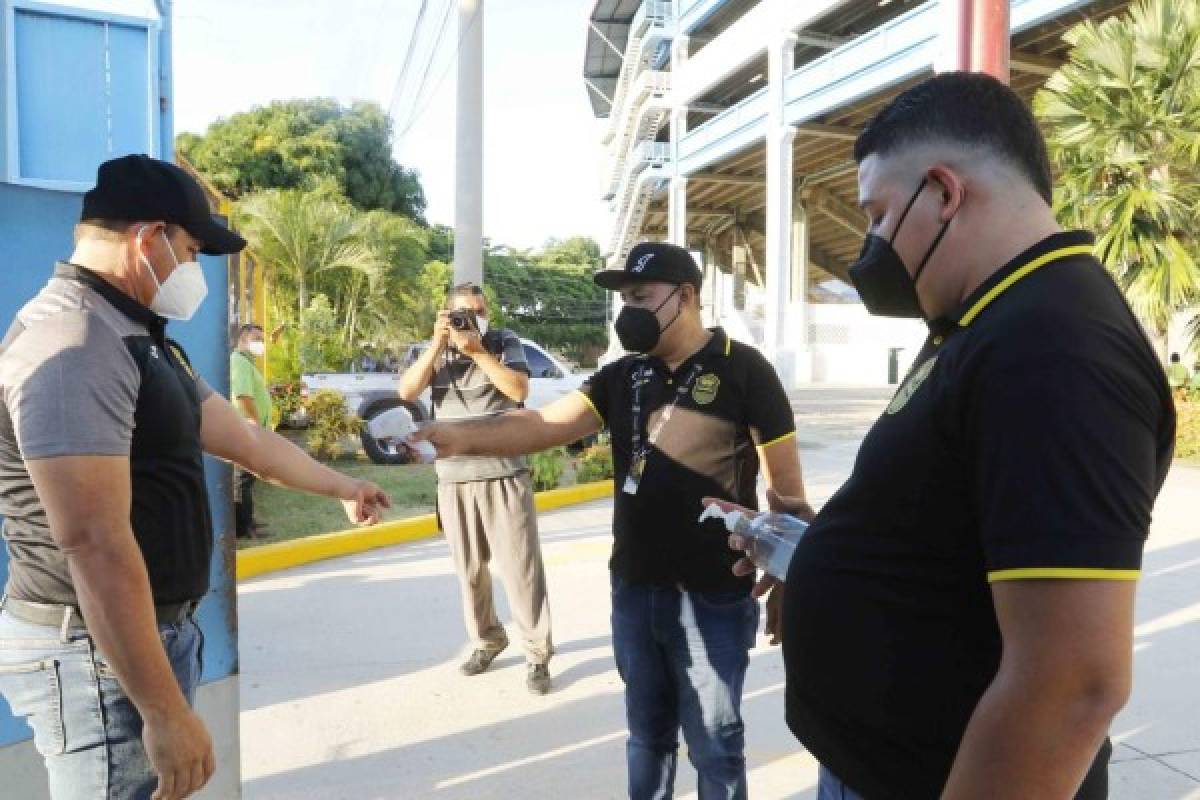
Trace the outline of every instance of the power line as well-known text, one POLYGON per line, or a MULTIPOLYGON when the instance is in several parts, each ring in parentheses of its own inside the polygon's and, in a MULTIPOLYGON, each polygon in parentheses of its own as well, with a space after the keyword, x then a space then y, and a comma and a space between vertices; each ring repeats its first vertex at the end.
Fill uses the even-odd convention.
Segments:
POLYGON ((405 57, 399 74, 396 81, 388 107, 388 114, 393 113, 401 94, 414 55, 422 24, 428 5, 428 0, 422 0, 409 41, 405 57))
MULTIPOLYGON (((430 53, 407 115, 404 125, 397 126, 400 130, 395 139, 401 140, 412 128, 420 118, 424 112, 423 108, 418 111, 424 92, 428 84, 428 79, 435 63, 455 8, 455 0, 447 0, 446 7, 435 41, 430 53)), ((434 89, 434 94, 440 89, 441 81, 445 75, 445 70, 434 89)))
MULTIPOLYGON (((424 107, 417 111, 415 116, 397 137, 397 141, 401 140, 417 123, 428 109, 433 97, 437 94, 449 73, 451 67, 457 60, 468 34, 477 22, 482 13, 482 3, 481 3, 464 29, 460 32, 459 39, 455 52, 455 56, 448 61, 424 107)), ((429 65, 432 66, 432 58, 429 65)))

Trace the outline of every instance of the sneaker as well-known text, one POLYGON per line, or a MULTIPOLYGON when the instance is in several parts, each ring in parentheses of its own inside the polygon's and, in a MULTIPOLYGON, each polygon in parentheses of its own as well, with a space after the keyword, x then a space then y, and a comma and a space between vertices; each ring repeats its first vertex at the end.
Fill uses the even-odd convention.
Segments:
POLYGON ((466 676, 474 676, 486 671, 498 655, 507 647, 507 643, 497 649, 475 649, 468 658, 460 667, 460 672, 466 676))
POLYGON ((529 664, 526 681, 527 688, 532 694, 541 695, 547 694, 551 688, 551 677, 546 664, 529 664))

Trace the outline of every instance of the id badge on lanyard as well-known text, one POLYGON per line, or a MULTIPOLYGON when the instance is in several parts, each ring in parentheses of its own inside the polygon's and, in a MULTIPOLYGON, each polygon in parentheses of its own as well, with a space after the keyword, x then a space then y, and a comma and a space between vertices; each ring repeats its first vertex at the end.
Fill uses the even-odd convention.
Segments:
MULTIPOLYGON (((663 410, 653 431, 643 441, 643 388, 653 374, 653 369, 643 361, 632 373, 633 389, 633 402, 632 406, 633 426, 632 457, 630 467, 621 490, 631 496, 637 494, 645 471, 650 449, 657 441, 666 425, 669 421, 679 400, 688 393, 703 367, 700 363, 695 364, 684 381, 680 383, 671 401, 663 410)), ((648 415, 644 424, 648 424, 648 415)))

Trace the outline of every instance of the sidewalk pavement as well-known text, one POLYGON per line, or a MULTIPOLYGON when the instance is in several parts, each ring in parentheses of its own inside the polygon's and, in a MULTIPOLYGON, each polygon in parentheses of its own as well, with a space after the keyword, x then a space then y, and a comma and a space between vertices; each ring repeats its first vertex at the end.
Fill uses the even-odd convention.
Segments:
MULTIPOLYGON (((621 685, 611 657, 607 564, 610 545, 610 501, 543 514, 540 521, 558 653, 551 664, 556 689, 547 697, 532 697, 524 688, 524 657, 513 645, 481 677, 463 678, 456 669, 464 648, 457 585, 444 540, 437 539, 315 564, 247 582, 239 589, 242 684, 242 768, 246 800, 293 798, 411 800, 489 800, 493 798, 596 800, 624 797, 624 722, 621 685)), ((1200 527, 1194 523, 1195 498, 1200 497, 1200 468, 1176 467, 1159 502, 1139 593, 1134 697, 1112 729, 1116 748, 1111 776, 1114 800, 1200 800, 1200 703, 1195 666, 1200 657, 1200 527)), ((782 721, 784 677, 780 652, 761 639, 752 656, 744 700, 751 795, 756 800, 812 800, 817 768, 782 721)), ((886 402, 886 390, 806 390, 794 394, 806 480, 815 501, 823 502, 845 477, 866 428, 886 402)), ((696 798, 694 774, 682 747, 676 797, 696 798)))

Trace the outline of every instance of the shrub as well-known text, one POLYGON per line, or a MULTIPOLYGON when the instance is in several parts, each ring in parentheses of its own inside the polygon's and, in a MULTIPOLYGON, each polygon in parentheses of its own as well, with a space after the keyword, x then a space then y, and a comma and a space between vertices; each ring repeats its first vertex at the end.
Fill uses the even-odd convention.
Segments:
POLYGON ((559 484, 566 467, 567 453, 564 447, 558 447, 533 454, 530 458, 530 467, 532 480, 536 491, 543 491, 556 488, 559 484))
POLYGON ((1189 402, 1177 402, 1177 424, 1175 458, 1200 458, 1200 398, 1194 392, 1189 402))
POLYGON ((270 387, 270 392, 272 403, 270 422, 272 429, 278 428, 283 420, 287 419, 301 408, 303 401, 300 384, 296 383, 276 384, 270 387))
POLYGON ((595 445, 586 449, 579 457, 576 473, 576 479, 578 483, 585 483, 611 479, 614 475, 614 466, 611 445, 595 445))
POLYGON ((356 436, 362 431, 363 421, 347 411, 344 398, 339 392, 328 390, 321 390, 310 396, 305 404, 310 421, 307 440, 310 449, 317 458, 330 459, 337 455, 344 439, 351 436, 356 436))

